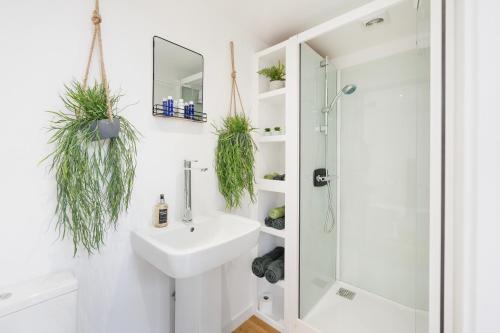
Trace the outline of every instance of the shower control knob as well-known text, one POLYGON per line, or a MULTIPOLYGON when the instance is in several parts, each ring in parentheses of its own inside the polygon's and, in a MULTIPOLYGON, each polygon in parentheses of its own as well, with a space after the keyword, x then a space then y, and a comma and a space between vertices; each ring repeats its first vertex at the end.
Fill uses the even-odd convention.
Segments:
POLYGON ((330 176, 322 176, 318 175, 316 178, 317 181, 320 182, 328 182, 332 179, 331 178, 330 176))
POLYGON ((330 180, 330 176, 327 173, 327 172, 326 168, 321 168, 314 170, 313 177, 313 185, 316 187, 321 187, 327 185, 330 180))

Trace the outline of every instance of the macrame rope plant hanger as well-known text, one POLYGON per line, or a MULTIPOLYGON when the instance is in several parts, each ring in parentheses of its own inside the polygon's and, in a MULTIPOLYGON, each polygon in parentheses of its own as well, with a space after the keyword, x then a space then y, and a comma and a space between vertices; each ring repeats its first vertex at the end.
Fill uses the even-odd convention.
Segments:
POLYGON ((237 74, 235 65, 234 48, 234 43, 230 41, 231 61, 231 92, 229 110, 227 116, 223 119, 223 123, 221 127, 216 129, 218 140, 216 151, 216 170, 219 186, 219 191, 223 196, 226 202, 226 209, 232 209, 240 206, 244 198, 245 192, 249 194, 251 200, 255 201, 254 182, 254 171, 255 159, 254 155, 256 147, 251 134, 254 130, 249 119, 245 113, 237 81, 237 74), (238 103, 241 109, 238 114, 238 103))
POLYGON ((232 73, 231 74, 232 81, 231 96, 230 101, 229 116, 231 116, 231 114, 237 115, 237 104, 236 97, 238 97, 239 103, 241 108, 241 112, 244 116, 245 114, 244 109, 237 82, 237 74, 235 66, 234 51, 234 44, 231 40, 230 44, 232 73))
MULTIPOLYGON (((99 0, 95 0, 95 6, 91 20, 93 24, 93 31, 91 44, 88 56, 85 70, 83 80, 83 90, 87 89, 88 85, 88 81, 90 70, 91 65, 94 52, 97 46, 98 50, 99 60, 99 67, 101 78, 102 84, 104 87, 106 96, 107 112, 108 117, 109 121, 113 121, 112 105, 111 107, 109 85, 107 78, 104 61, 103 48, 101 29, 102 18, 100 14, 99 0)), ((77 118, 79 115, 77 112, 77 118)))

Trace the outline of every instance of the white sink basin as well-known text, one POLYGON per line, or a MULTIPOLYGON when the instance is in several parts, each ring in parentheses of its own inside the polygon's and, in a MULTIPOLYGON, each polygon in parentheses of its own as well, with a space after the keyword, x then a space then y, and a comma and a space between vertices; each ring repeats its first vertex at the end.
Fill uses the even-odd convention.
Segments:
POLYGON ((192 224, 188 225, 182 222, 174 222, 162 230, 152 227, 132 232, 132 246, 135 252, 144 259, 172 278, 181 279, 193 277, 218 267, 232 260, 251 249, 257 244, 259 233, 260 223, 250 219, 230 214, 218 212, 211 216, 195 217, 192 224))

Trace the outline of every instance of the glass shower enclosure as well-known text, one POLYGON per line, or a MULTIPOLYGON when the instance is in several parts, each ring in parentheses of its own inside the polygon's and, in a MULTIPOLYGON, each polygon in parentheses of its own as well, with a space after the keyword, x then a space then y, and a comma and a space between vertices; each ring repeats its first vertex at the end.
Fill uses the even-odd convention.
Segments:
MULTIPOLYGON (((343 36, 341 31, 300 45, 300 209, 299 318, 321 332, 384 333, 428 333, 429 257, 429 153, 430 148, 429 45, 425 41, 425 25, 429 13, 425 3, 421 0, 419 8, 412 8, 412 1, 402 1, 393 13, 407 13, 406 20, 411 20, 406 38, 413 41, 400 48, 394 47, 395 42, 373 32, 355 27, 346 28, 344 32, 358 31, 358 35, 350 36, 354 41, 366 39, 370 35, 380 38, 379 45, 372 46, 375 51, 360 51, 344 40, 336 48, 327 43, 333 43, 343 36), (352 56, 329 54, 329 50, 344 52, 350 47, 352 56)), ((384 22, 384 13, 377 24, 384 22)), ((379 29, 389 29, 394 29, 389 25, 379 29)))

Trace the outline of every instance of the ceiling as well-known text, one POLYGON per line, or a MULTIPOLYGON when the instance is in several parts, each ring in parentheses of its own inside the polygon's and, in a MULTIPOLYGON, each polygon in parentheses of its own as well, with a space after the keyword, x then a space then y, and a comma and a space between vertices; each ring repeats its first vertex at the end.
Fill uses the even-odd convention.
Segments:
POLYGON ((421 17, 425 19, 425 13, 419 14, 415 7, 414 0, 406 0, 372 14, 362 20, 352 22, 322 35, 308 42, 309 45, 321 55, 333 58, 341 57, 347 55, 351 55, 355 52, 365 50, 400 40, 406 39, 413 40, 413 45, 418 35, 423 35, 427 26, 424 22, 417 24, 417 19, 421 17), (363 24, 368 19, 382 17, 385 22, 367 28, 363 24))
POLYGON ((264 42, 270 45, 283 41, 296 34, 341 14, 372 1, 373 0, 249 0, 211 0, 211 5, 217 10, 224 13, 230 13, 232 20, 247 30, 252 31, 264 42))

